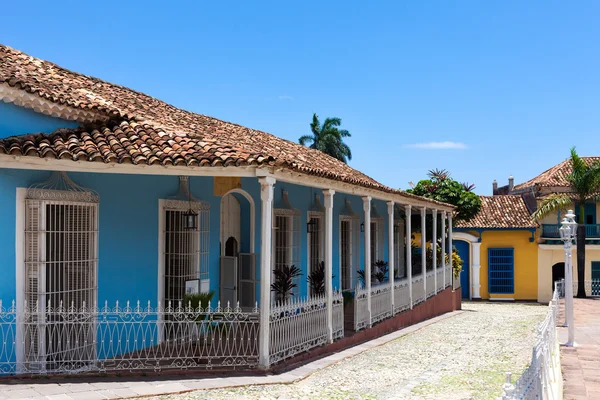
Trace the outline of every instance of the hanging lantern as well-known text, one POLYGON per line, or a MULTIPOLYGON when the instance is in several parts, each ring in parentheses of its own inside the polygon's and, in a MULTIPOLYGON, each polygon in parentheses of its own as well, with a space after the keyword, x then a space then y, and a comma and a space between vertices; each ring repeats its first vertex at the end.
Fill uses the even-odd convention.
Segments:
POLYGON ((184 220, 184 230, 198 230, 198 214, 192 210, 191 191, 191 185, 188 177, 188 194, 189 210, 183 214, 184 220))

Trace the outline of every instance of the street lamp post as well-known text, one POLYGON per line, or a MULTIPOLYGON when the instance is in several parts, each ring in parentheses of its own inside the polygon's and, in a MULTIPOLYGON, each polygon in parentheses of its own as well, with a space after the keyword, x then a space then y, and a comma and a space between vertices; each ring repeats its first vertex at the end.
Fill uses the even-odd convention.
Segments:
POLYGON ((564 244, 565 254, 565 265, 566 269, 565 284, 565 312, 568 328, 568 340, 565 345, 570 347, 574 346, 574 325, 573 302, 573 284, 572 253, 573 242, 576 237, 577 224, 572 210, 569 210, 562 221, 560 231, 561 238, 564 244))

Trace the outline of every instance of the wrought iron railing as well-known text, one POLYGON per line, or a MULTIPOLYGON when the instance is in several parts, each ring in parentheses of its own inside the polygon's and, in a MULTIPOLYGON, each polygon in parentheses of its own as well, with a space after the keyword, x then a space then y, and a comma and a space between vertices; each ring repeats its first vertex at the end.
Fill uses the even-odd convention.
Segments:
MULTIPOLYGON (((282 304, 277 304, 271 309, 270 324, 270 344, 269 359, 271 365, 319 346, 327 344, 328 340, 327 313, 327 301, 325 295, 306 298, 292 298, 282 304)), ((343 293, 335 291, 333 295, 333 340, 343 337, 343 293)))
POLYGON ((371 325, 376 323, 392 316, 392 307, 391 288, 389 283, 385 283, 372 287, 371 294, 371 325))
POLYGON ((531 363, 517 380, 513 386, 511 382, 511 374, 507 374, 507 380, 503 387, 504 392, 501 399, 559 399, 563 397, 560 391, 560 382, 562 378, 560 372, 560 357, 556 326, 559 309, 560 294, 563 290, 561 286, 564 281, 556 282, 552 298, 545 319, 538 325, 536 340, 533 347, 531 363))
POLYGON ((408 284, 408 279, 404 278, 399 280, 394 283, 394 313, 398 313, 410 308, 410 290, 408 284))
POLYGON ((444 271, 443 267, 439 267, 436 272, 437 286, 437 290, 438 292, 443 290, 445 285, 444 280, 444 271))
MULTIPOLYGON (((588 296, 595 297, 600 296, 600 280, 598 279, 594 279, 590 280, 585 280, 584 283, 585 290, 586 296, 588 296)), ((578 289, 578 281, 573 281, 573 290, 574 294, 576 294, 578 289)))
POLYGON ((355 290, 354 301, 354 326, 355 332, 370 326, 370 317, 368 307, 368 293, 367 289, 362 287, 359 284, 355 290))
MULTIPOLYGON (((560 224, 542 224, 542 233, 541 237, 551 239, 560 239, 560 224)), ((600 239, 600 224, 585 224, 586 235, 586 239, 600 239)))
POLYGON ((423 279, 424 279, 422 275, 411 278, 413 279, 412 280, 412 287, 413 301, 413 305, 416 305, 425 301, 426 300, 425 295, 425 289, 423 285, 423 279))
POLYGON ((453 273, 452 268, 449 264, 448 266, 446 266, 445 276, 446 278, 445 286, 446 288, 451 286, 452 284, 452 277, 453 273))
POLYGON ((436 294, 435 279, 435 271, 431 271, 427 273, 426 278, 426 286, 427 298, 434 296, 436 294))
POLYGON ((25 306, 18 313, 14 303, 9 309, 0 308, 0 332, 2 343, 0 350, 0 372, 8 374, 19 373, 38 373, 45 374, 95 372, 118 370, 151 370, 228 367, 255 367, 258 363, 259 310, 255 307, 251 312, 243 312, 239 306, 233 307, 220 305, 194 308, 192 304, 152 308, 150 302, 143 306, 138 301, 134 307, 128 302, 123 306, 117 302, 114 307, 109 307, 107 302, 102 308, 84 306, 80 307, 47 304, 44 308, 25 306))

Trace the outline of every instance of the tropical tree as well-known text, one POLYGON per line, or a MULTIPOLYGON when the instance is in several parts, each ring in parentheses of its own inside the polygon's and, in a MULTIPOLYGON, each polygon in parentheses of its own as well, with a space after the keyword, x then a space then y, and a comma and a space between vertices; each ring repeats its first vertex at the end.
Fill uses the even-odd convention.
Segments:
POLYGON ((352 154, 348 145, 343 142, 343 138, 352 136, 346 129, 339 129, 341 122, 341 118, 328 118, 321 124, 318 117, 315 112, 310 126, 312 135, 304 135, 299 138, 299 143, 304 146, 310 143, 309 148, 316 149, 337 159, 345 163, 352 158, 352 154))
POLYGON ((557 193, 550 196, 543 201, 533 215, 534 220, 541 220, 546 216, 554 212, 565 209, 570 206, 574 201, 579 210, 578 226, 576 239, 577 253, 577 269, 578 283, 577 298, 586 298, 584 281, 585 279, 585 242, 586 238, 585 221, 585 201, 600 201, 600 196, 599 192, 600 184, 600 161, 593 162, 588 164, 585 160, 579 157, 574 146, 571 150, 571 157, 572 171, 565 177, 570 185, 570 193, 557 193))
POLYGON ((443 169, 441 170, 435 169, 428 172, 429 179, 419 181, 414 188, 407 190, 407 192, 458 206, 454 215, 454 221, 467 221, 474 217, 480 211, 481 205, 481 200, 479 196, 473 192, 475 185, 464 183, 460 183, 452 178, 449 172, 443 169))

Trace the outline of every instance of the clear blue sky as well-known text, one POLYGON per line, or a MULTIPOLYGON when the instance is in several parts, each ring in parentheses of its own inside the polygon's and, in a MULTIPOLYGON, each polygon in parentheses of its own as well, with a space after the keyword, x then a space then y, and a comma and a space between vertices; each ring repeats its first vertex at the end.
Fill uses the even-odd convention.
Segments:
POLYGON ((600 155, 600 1, 370 1, 299 1, 295 2, 221 1, 174 2, 122 1, 114 2, 5 2, 0 27, 0 42, 68 68, 142 91, 182 108, 242 124, 293 140, 308 132, 313 111, 322 117, 338 116, 353 136, 347 141, 353 151, 352 166, 393 187, 408 188, 408 182, 424 178, 429 168, 449 169, 457 180, 475 183, 479 194, 490 194, 493 178, 505 185, 509 173, 520 183, 568 157, 569 146, 576 145, 581 155, 600 155), (431 142, 450 142, 443 146, 461 148, 427 149, 431 142))

